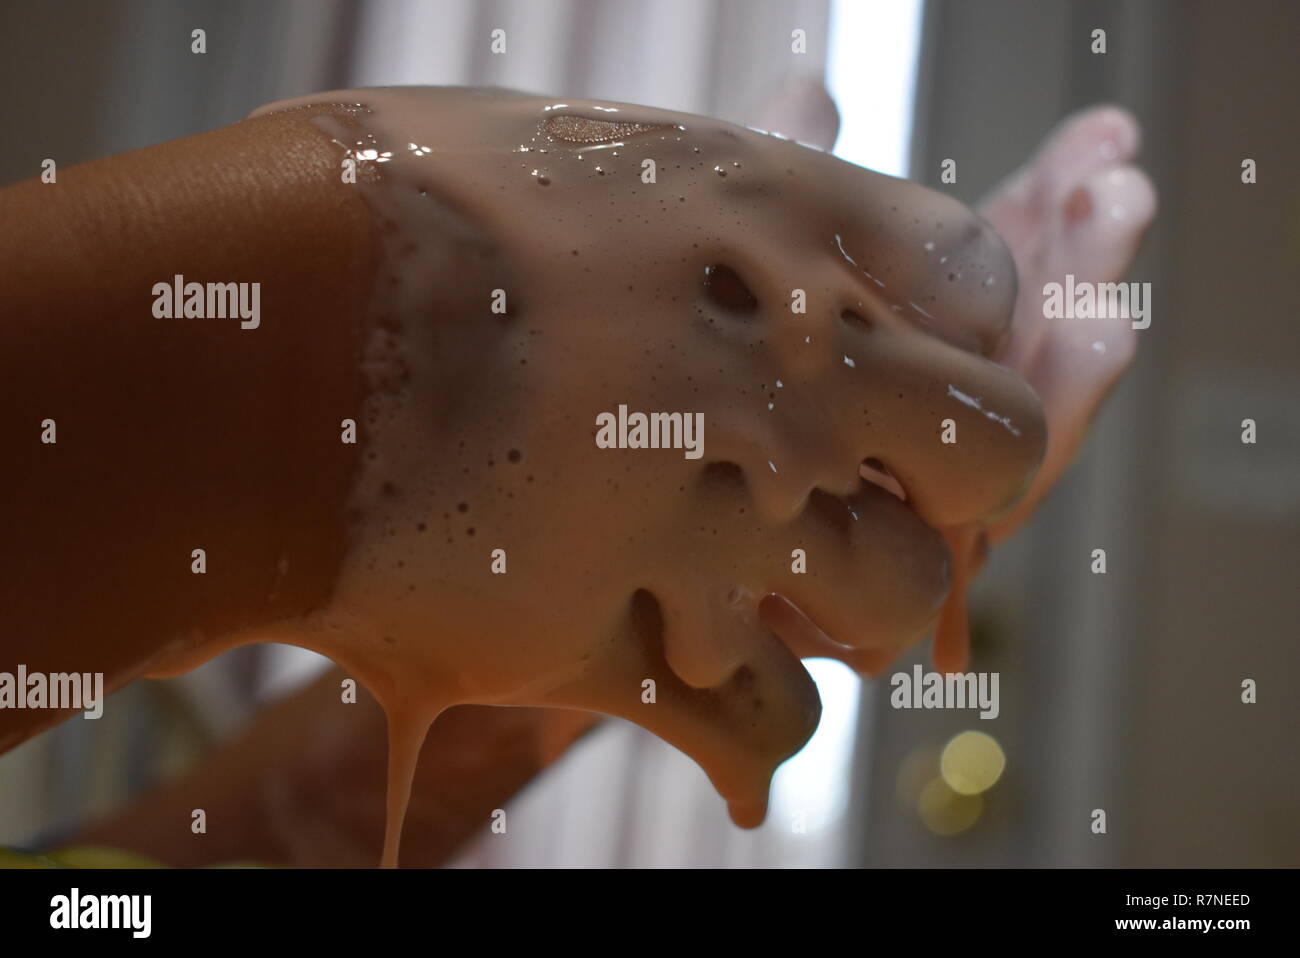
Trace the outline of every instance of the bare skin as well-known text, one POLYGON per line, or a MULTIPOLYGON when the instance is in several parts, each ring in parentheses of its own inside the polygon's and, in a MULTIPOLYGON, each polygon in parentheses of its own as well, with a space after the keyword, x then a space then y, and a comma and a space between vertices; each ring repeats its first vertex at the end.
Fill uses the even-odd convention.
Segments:
MULTIPOLYGON (((0 235, 0 254, 5 261, 0 435, 18 467, 0 471, 0 506, 7 535, 0 561, 0 603, 7 612, 0 661, 48 671, 100 671, 111 689, 139 677, 164 645, 181 634, 214 635, 310 610, 325 600, 344 546, 339 530, 357 447, 340 445, 336 429, 303 430, 305 409, 336 410, 335 423, 355 409, 362 388, 356 360, 374 247, 369 213, 354 191, 340 183, 323 135, 300 119, 270 117, 61 171, 55 185, 31 180, 0 190, 0 214, 6 222, 33 224, 0 235), (262 309, 282 318, 255 331, 241 330, 237 321, 162 322, 151 315, 152 286, 180 272, 196 280, 264 278, 262 309), (208 575, 191 575, 191 550, 201 545, 210 556, 238 555, 239 562, 214 562, 208 575), (57 444, 41 444, 41 423, 54 419, 57 444), (285 554, 295 557, 286 576, 278 571, 285 554), (149 502, 144 513, 127 504, 149 502)), ((45 710, 6 710, 0 717, 0 751, 67 715, 45 710)))
MULTIPOLYGON (((588 719, 563 719, 560 712, 483 710, 471 721, 452 721, 453 716, 466 714, 470 709, 450 713, 439 725, 444 730, 435 733, 425 747, 422 769, 430 769, 430 777, 421 779, 426 785, 417 789, 417 815, 421 796, 438 797, 437 812, 422 828, 414 822, 405 848, 408 864, 434 864, 484 819, 486 811, 497 805, 579 732, 588 719), (476 754, 500 758, 471 775, 462 765, 457 776, 450 776, 450 754, 470 755, 467 743, 483 746, 476 754), (412 851, 412 838, 422 836, 415 844, 428 846, 412 851), (464 791, 464 802, 457 802, 457 790, 464 791), (525 747, 515 748, 510 743, 527 742, 525 747), (456 788, 448 789, 448 782, 456 782, 456 788)), ((283 731, 295 727, 292 717, 296 703, 289 703, 257 726, 265 730, 280 728, 279 738, 253 732, 209 768, 204 779, 210 785, 239 767, 254 769, 271 765, 277 754, 285 760, 280 767, 287 769, 284 778, 293 784, 279 788, 280 801, 270 800, 248 813, 253 825, 242 832, 249 844, 223 846, 215 858, 259 857, 265 859, 304 862, 313 862, 311 849, 337 863, 350 860, 345 839, 350 832, 366 833, 382 815, 382 788, 376 788, 366 801, 353 801, 331 813, 309 798, 313 790, 303 783, 320 782, 320 768, 331 766, 333 759, 324 762, 317 751, 303 747, 303 740, 283 731), (321 812, 321 821, 293 836, 283 823, 296 817, 285 808, 314 807, 321 812), (314 756, 309 762, 289 758, 300 753, 314 756), (303 797, 299 806, 291 799, 300 793, 303 797), (252 760, 240 765, 239 753, 252 760), (338 841, 325 840, 332 830, 338 841), (283 796, 291 797, 286 806, 283 796)), ((1010 192, 999 193, 985 208, 989 218, 1006 233, 1022 272, 1022 289, 1035 290, 1035 283, 1027 278, 1037 275, 1050 275, 1065 244, 1074 243, 1076 248, 1068 251, 1070 267, 1080 277, 1095 267, 1096 279, 1110 278, 1107 269, 1121 269, 1151 213, 1148 186, 1145 217, 1131 195, 1128 202, 1137 211, 1125 232, 1113 236, 1099 230, 1090 217, 1066 216, 1063 210, 1079 210, 1079 201, 1062 206, 1082 186, 1096 205, 1108 209, 1107 193, 1121 186, 1102 163, 1093 168, 1085 163, 1065 177, 1057 174, 1059 163, 1048 148, 1026 174, 1030 187, 1031 204, 1010 192)), ((370 759, 356 760, 382 742, 375 736, 374 715, 361 712, 353 722, 350 718, 330 727, 329 737, 318 740, 332 742, 325 752, 348 764, 348 754, 354 767, 374 764, 370 759)), ((1051 331, 1040 329, 1035 337, 1022 337, 1011 364, 1024 371, 1040 370, 1037 387, 1052 411, 1052 364, 1043 358, 1066 349, 1053 341, 1051 331)), ((1068 416, 1060 422, 1082 423, 1111 382, 1107 381, 1068 389, 1056 407, 1068 416), (1081 405, 1077 399, 1082 393, 1088 401, 1081 405)), ((240 609, 239 602, 230 602, 219 609, 230 615, 242 615, 241 623, 252 622, 258 613, 277 614, 284 610, 240 609)), ((1032 320, 1039 304, 1027 298, 1017 308, 1017 325, 1032 320)), ((1073 437, 1060 446, 1056 461, 1063 467, 1072 452, 1071 442, 1078 443, 1076 434, 1065 430, 1060 434, 1073 437)), ((300 696, 302 721, 313 711, 306 704, 330 683, 323 679, 321 686, 300 696)), ((866 672, 875 671, 885 663, 861 657, 853 663, 866 672)), ((1111 158, 1110 166, 1118 166, 1128 159, 1136 145, 1135 133, 1130 147, 1111 158)), ((227 405, 210 410, 215 433, 224 413, 234 416, 227 405)), ((138 659, 117 669, 104 669, 112 674, 128 674, 142 665, 138 659)), ((1129 171, 1128 189, 1140 191, 1142 180, 1136 171, 1129 171)), ((123 845, 153 851, 127 839, 126 830, 119 828, 117 834, 123 845)), ((1035 487, 1039 497, 1055 477, 1044 475, 1035 487)), ((186 864, 200 863, 190 856, 160 856, 186 864)), ((205 627, 218 631, 224 622, 218 617, 205 627)), ((1082 142, 1095 135, 1096 131, 1075 132, 1082 142)), ((42 296, 34 296, 32 310, 34 316, 36 305, 50 302, 42 296)), ((115 833, 110 827, 91 837, 108 838, 115 833)), ((183 801, 185 786, 183 782, 174 794, 183 801)), ((309 594, 298 600, 309 606, 313 600, 309 594)), ((158 272, 156 265, 144 273, 151 277, 158 272)), ((76 623, 69 623, 69 635, 75 634, 76 623)), ((268 553, 268 564, 274 569, 275 558, 268 553)), ((148 598, 136 594, 134 601, 147 602, 148 598)), ((117 415, 131 415, 130 409, 117 411, 117 415)), ((355 231, 354 236, 365 236, 364 228, 355 231)), ((366 254, 363 248, 358 259, 364 263, 366 254)), ((233 788, 231 802, 239 805, 233 788)), ((94 305, 82 303, 82 308, 96 309, 94 305)), ((34 538, 39 538, 40 526, 35 527, 34 538)), ((1009 523, 994 532, 1008 531, 1009 523)), ((370 778, 378 787, 379 775, 370 778)), ((99 615, 112 611, 99 607, 99 615)), ((233 451, 226 449, 219 452, 229 456, 233 451)), ((258 183, 243 185, 254 190, 258 183)), ((345 197, 339 196, 339 203, 346 205, 345 197)), ((76 310, 75 301, 66 308, 76 310)), ((102 289, 93 290, 102 297, 102 289)), ((1097 121, 1098 129, 1106 125, 1097 121)), ((343 385, 338 379, 332 385, 343 385)))

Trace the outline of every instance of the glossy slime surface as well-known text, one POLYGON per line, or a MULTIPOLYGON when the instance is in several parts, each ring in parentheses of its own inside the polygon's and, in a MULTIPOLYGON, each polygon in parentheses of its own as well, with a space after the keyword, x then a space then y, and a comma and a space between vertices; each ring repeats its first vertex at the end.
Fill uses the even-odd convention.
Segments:
POLYGON ((358 168, 358 182, 382 227, 384 251, 364 365, 369 399, 357 418, 364 454, 350 518, 350 551, 330 605, 306 619, 177 651, 162 667, 179 671, 238 643, 279 640, 315 649, 353 672, 385 706, 390 728, 389 820, 383 862, 394 866, 415 760, 427 728, 441 710, 459 703, 542 705, 592 710, 631 719, 685 751, 703 767, 741 826, 762 822, 771 775, 815 730, 821 705, 799 655, 834 655, 863 669, 882 664, 939 622, 935 658, 959 663, 965 655, 964 589, 981 524, 1022 493, 1043 454, 1045 424, 1035 396, 1016 376, 986 359, 1005 335, 1015 295, 1014 265, 999 237, 960 203, 914 184, 873 173, 783 139, 714 120, 615 103, 542 99, 502 91, 397 88, 338 92, 262 108, 308 110, 358 168), (678 449, 598 449, 596 417, 623 404, 630 410, 704 414, 704 456, 691 461, 678 449), (792 572, 792 550, 805 550, 807 573, 792 572), (955 423, 956 443, 941 442, 944 419, 955 423), (505 291, 505 312, 491 311, 495 290, 505 291))

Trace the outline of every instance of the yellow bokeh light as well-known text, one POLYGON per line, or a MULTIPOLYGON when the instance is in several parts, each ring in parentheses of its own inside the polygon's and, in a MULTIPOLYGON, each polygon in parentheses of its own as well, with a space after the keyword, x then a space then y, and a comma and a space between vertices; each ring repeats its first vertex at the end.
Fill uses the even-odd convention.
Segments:
POLYGON ((967 731, 956 736, 945 746, 940 759, 940 769, 943 780, 951 790, 961 795, 974 796, 985 792, 997 782, 1005 769, 1006 761, 1004 752, 996 740, 983 732, 967 731))
POLYGON ((956 793, 940 778, 933 778, 922 790, 917 803, 917 811, 926 827, 937 835, 946 836, 955 835, 965 831, 977 822, 983 810, 983 801, 979 795, 965 795, 956 793))

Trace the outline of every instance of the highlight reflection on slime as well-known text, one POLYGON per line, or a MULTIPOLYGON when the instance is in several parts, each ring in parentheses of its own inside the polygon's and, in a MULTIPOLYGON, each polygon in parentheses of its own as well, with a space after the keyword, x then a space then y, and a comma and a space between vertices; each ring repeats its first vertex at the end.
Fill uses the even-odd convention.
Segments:
POLYGON ((658 734, 699 761, 742 826, 763 820, 771 772, 813 733, 821 704, 798 655, 831 654, 853 663, 891 655, 924 635, 945 605, 939 642, 964 642, 963 588, 980 521, 1008 505, 1024 489, 1043 453, 1044 423, 1034 394, 1012 374, 986 359, 1006 332, 1016 289, 1011 257, 990 228, 954 200, 774 137, 713 120, 620 104, 551 101, 499 91, 410 88, 339 92, 262 109, 308 109, 359 167, 359 184, 383 229, 385 262, 376 283, 370 344, 364 362, 369 398, 358 420, 366 453, 353 496, 351 550, 329 606, 300 621, 175 650, 159 669, 180 670, 246 641, 286 641, 322 652, 355 674, 385 706, 390 726, 389 822, 383 862, 394 865, 414 763, 427 726, 447 706, 464 703, 564 706, 623 716, 658 734), (678 451, 597 449, 595 416, 619 407, 704 414, 705 457, 690 461, 678 451), (792 572, 792 550, 805 550, 807 573, 792 572), (506 313, 491 312, 495 290, 506 294, 506 313), (952 420, 957 442, 941 442, 944 420, 952 420))

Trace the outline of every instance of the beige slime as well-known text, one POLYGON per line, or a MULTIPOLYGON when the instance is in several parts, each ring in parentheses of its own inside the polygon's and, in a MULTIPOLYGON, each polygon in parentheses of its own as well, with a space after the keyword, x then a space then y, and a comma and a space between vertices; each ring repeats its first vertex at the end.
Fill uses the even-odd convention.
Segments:
POLYGON ((358 185, 383 226, 385 263, 375 283, 373 337, 364 360, 369 398, 356 417, 365 455, 352 500, 350 551, 329 606, 306 619, 212 643, 178 645, 159 671, 186 669, 234 644, 281 641, 317 650, 353 672, 385 706, 390 726, 389 816, 383 863, 394 865, 415 761, 428 724, 445 708, 460 703, 562 706, 618 715, 644 726, 698 760, 743 827, 762 822, 773 769, 802 746, 817 724, 821 703, 798 655, 889 656, 931 630, 948 600, 938 643, 964 643, 960 591, 980 522, 1006 507, 1024 489, 1042 455, 1045 428, 1036 398, 1015 376, 986 359, 1005 334, 1015 293, 1014 267, 1002 242, 960 203, 918 186, 865 171, 787 140, 709 119, 614 103, 544 99, 499 91, 407 88, 340 92, 264 108, 308 110, 338 144, 341 176, 354 161, 358 185), (702 456, 690 459, 683 448, 601 448, 598 416, 626 411, 703 416, 702 456))

